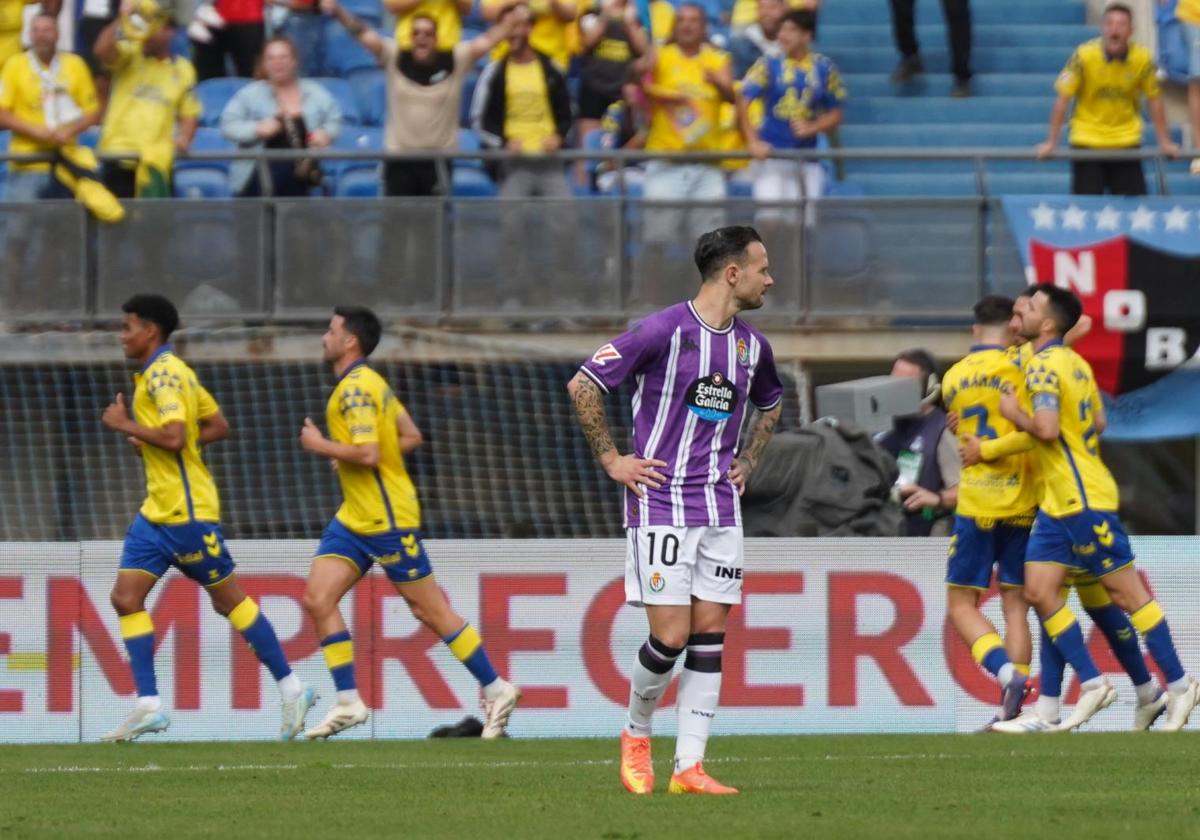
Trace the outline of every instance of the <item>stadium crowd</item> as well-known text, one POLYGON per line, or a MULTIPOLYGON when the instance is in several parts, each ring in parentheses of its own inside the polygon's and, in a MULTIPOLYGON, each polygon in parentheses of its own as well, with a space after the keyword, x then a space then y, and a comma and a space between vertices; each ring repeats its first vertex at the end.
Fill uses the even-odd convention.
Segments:
MULTIPOLYGON (((322 0, 218 0, 198 6, 187 26, 153 0, 90 0, 81 5, 77 28, 78 56, 58 50, 58 0, 47 0, 30 26, 28 53, 11 32, 23 0, 0 0, 0 64, 0 129, 11 130, 10 153, 54 153, 54 163, 10 163, 4 195, 11 201, 63 196, 92 186, 92 174, 116 198, 171 196, 176 155, 195 149, 371 149, 397 153, 504 148, 521 157, 488 171, 502 197, 559 196, 612 190, 615 175, 594 161, 567 171, 549 155, 560 149, 640 149, 659 153, 749 151, 754 159, 699 164, 656 161, 628 173, 653 200, 719 200, 732 192, 767 202, 823 195, 828 173, 823 165, 768 158, 779 151, 820 147, 836 136, 848 94, 834 61, 815 50, 819 0, 479 0, 322 0), (91 149, 129 159, 98 163, 91 149), (348 123, 367 128, 338 141, 348 123)), ((1042 156, 1054 150, 1071 98, 1077 99, 1068 143, 1083 148, 1135 147, 1141 143, 1141 100, 1146 98, 1163 151, 1179 153, 1169 137, 1149 51, 1130 42, 1131 14, 1125 6, 1105 14, 1101 39, 1081 46, 1063 70, 1042 156), (1094 93, 1109 83, 1088 78, 1125 72, 1130 82, 1119 97, 1094 93)), ((247 159, 225 167, 223 184, 201 186, 199 196, 357 194, 337 181, 353 167, 307 159, 258 167, 247 159)), ((373 179, 391 197, 458 193, 446 167, 412 158, 389 161, 373 179)), ((970 14, 966 0, 945 4, 953 74, 952 97, 971 95, 970 14)), ((902 84, 925 70, 913 31, 913 0, 892 0, 891 9, 899 62, 891 79, 902 84)), ((1144 193, 1144 180, 1100 170, 1095 162, 1072 179, 1075 192, 1144 193)), ((1190 100, 1200 115, 1200 0, 1182 0, 1178 13, 1185 35, 1193 41, 1190 100)), ((120 216, 105 195, 80 196, 100 218, 120 216)))

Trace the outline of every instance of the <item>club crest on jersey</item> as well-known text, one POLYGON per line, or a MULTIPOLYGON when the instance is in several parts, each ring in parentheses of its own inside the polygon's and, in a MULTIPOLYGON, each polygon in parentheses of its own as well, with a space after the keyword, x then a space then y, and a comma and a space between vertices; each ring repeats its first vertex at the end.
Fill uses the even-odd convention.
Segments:
POLYGON ((734 413, 738 396, 735 388, 721 372, 714 372, 708 376, 697 380, 688 388, 685 401, 690 411, 701 419, 712 422, 727 420, 734 413))
POLYGON ((622 356, 612 343, 607 343, 596 351, 591 360, 595 364, 603 368, 606 362, 620 360, 622 356))
POLYGON ((738 362, 743 366, 749 366, 750 361, 749 350, 745 339, 739 338, 736 345, 737 357, 738 362))
POLYGON ((649 586, 652 591, 657 593, 662 591, 665 586, 665 580, 661 573, 657 572, 654 572, 649 579, 649 586))

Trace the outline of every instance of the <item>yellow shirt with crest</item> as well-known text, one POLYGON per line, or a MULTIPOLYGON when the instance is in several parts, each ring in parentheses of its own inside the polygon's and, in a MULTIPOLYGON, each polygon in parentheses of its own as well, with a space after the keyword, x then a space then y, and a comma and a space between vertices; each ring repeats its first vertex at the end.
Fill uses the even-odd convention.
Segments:
POLYGON ((707 44, 702 45, 696 56, 688 56, 672 42, 659 50, 648 92, 658 91, 669 94, 681 94, 689 100, 679 105, 663 105, 652 101, 652 114, 646 144, 646 151, 723 150, 728 142, 721 124, 721 97, 717 88, 705 80, 705 74, 719 72, 729 67, 730 59, 728 54, 707 44))
POLYGON ((139 511, 151 523, 173 525, 194 521, 219 522, 219 499, 215 484, 201 456, 199 441, 200 421, 218 413, 219 407, 208 391, 200 384, 191 368, 171 350, 170 345, 164 345, 134 377, 135 386, 132 401, 132 416, 137 423, 148 428, 162 428, 174 422, 183 422, 186 432, 185 447, 178 453, 145 444, 141 448, 148 495, 139 511))
POLYGON ((373 535, 398 530, 414 530, 420 527, 420 508, 415 487, 406 469, 400 448, 397 419, 405 410, 383 377, 361 360, 351 366, 338 381, 327 403, 326 418, 330 439, 341 443, 358 444, 376 443, 379 447, 379 462, 375 468, 338 462, 338 475, 345 501, 335 515, 338 521, 356 534, 373 535))
POLYGON ((1130 42, 1125 56, 1109 59, 1099 38, 1078 47, 1058 77, 1055 87, 1058 94, 1075 98, 1074 110, 1070 121, 1069 140, 1071 145, 1093 148, 1125 148, 1138 146, 1142 143, 1143 124, 1141 113, 1142 97, 1152 98, 1160 96, 1160 88, 1153 56, 1147 48, 1130 42))
POLYGON ((1036 353, 1026 366, 1026 386, 1033 411, 1056 411, 1059 416, 1060 435, 1053 442, 1035 441, 1034 448, 1043 489, 1040 507, 1048 515, 1057 518, 1071 516, 1087 509, 1114 513, 1119 507, 1117 484, 1100 457, 1099 436, 1095 424, 1095 412, 1101 405, 1100 393, 1090 366, 1079 354, 1058 342, 1053 342, 1036 353))
POLYGON ((557 135, 542 63, 536 60, 522 63, 510 60, 505 65, 505 87, 506 105, 504 131, 506 139, 519 141, 522 151, 529 153, 544 153, 546 140, 557 135))
POLYGON ((173 148, 177 120, 181 118, 195 118, 201 115, 201 106, 195 94, 196 73, 190 61, 179 56, 161 59, 146 56, 139 43, 123 40, 118 42, 118 58, 112 66, 113 82, 98 148, 103 151, 120 152, 138 152, 154 147, 173 148))
MULTIPOLYGON (((97 112, 99 106, 91 73, 83 59, 71 53, 57 52, 47 68, 28 51, 11 58, 0 71, 0 107, 20 119, 37 125, 57 127, 75 122, 78 116, 97 112)), ((27 154, 52 151, 54 147, 14 133, 11 138, 9 151, 13 154, 27 154)), ((10 163, 13 170, 46 171, 49 163, 10 163)))
MULTIPOLYGON (((943 380, 943 393, 946 409, 959 415, 958 436, 960 443, 967 435, 974 435, 982 441, 995 440, 1018 430, 1000 413, 1000 397, 1005 390, 1024 391, 1024 374, 1005 346, 981 345, 973 348, 969 354, 948 370, 943 380)), ((1037 483, 1029 453, 1017 453, 964 468, 960 479, 957 509, 959 515, 980 519, 1008 519, 1031 516, 1038 503, 1037 483)))

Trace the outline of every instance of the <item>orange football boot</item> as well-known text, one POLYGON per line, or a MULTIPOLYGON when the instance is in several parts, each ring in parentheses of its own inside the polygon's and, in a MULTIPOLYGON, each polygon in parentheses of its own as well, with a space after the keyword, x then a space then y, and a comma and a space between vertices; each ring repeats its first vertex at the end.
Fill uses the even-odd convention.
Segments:
POLYGON ((623 729, 621 735, 621 759, 620 774, 622 783, 629 792, 636 794, 649 794, 653 792, 654 784, 654 774, 651 759, 651 743, 649 737, 637 737, 623 729))
POLYGON ((694 794, 723 795, 736 794, 740 792, 735 788, 723 785, 708 775, 704 770, 702 763, 698 762, 691 767, 679 773, 673 774, 668 787, 668 792, 674 794, 694 794))

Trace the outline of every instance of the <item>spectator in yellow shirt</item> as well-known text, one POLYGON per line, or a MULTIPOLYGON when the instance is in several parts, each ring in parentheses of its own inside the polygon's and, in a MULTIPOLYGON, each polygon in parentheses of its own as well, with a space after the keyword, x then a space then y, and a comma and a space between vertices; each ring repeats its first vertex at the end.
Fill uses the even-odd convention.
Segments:
POLYGON ((437 33, 437 50, 441 52, 451 52, 462 37, 462 18, 470 13, 473 5, 472 0, 383 0, 383 7, 398 18, 394 36, 399 50, 408 50, 412 48, 412 23, 416 17, 427 17, 435 22, 437 33))
MULTIPOLYGON (((1191 146, 1200 148, 1200 0, 1180 0, 1176 9, 1176 17, 1180 21, 1188 51, 1188 106, 1191 129, 1191 146)), ((1200 156, 1192 161, 1190 168, 1190 174, 1200 176, 1200 156)))
POLYGON ((111 72, 112 84, 99 146, 101 152, 137 154, 141 162, 105 161, 102 170, 103 183, 119 198, 169 197, 170 179, 175 150, 186 153, 196 132, 201 106, 195 95, 196 72, 188 59, 171 55, 170 43, 178 27, 169 17, 155 21, 142 38, 128 23, 134 0, 124 0, 119 18, 101 32, 95 43, 95 56, 111 72))
MULTIPOLYGON (((722 102, 734 102, 735 95, 729 55, 708 43, 704 9, 697 5, 685 2, 677 10, 673 42, 658 50, 644 90, 651 102, 651 120, 646 145, 647 152, 715 151, 724 148, 720 117, 722 102)), ((644 196, 649 201, 716 201, 726 198, 724 175, 716 162, 681 162, 652 161, 647 167, 644 196)), ((681 220, 677 212, 657 212, 647 217, 646 237, 653 242, 669 243, 695 240, 701 233, 722 226, 723 213, 719 207, 691 211, 686 231, 679 231, 681 220)))
MULTIPOLYGON (((81 133, 99 121, 100 111, 91 74, 83 60, 76 55, 57 51, 59 32, 56 18, 42 11, 32 20, 30 28, 31 49, 11 58, 0 73, 0 129, 12 130, 10 152, 14 154, 47 153, 73 144, 81 133)), ((9 163, 6 197, 10 201, 29 201, 45 197, 53 182, 48 162, 9 163)))
MULTIPOLYGON (((1068 106, 1075 99, 1075 107, 1070 121, 1069 142, 1074 149, 1136 149, 1140 147, 1143 133, 1141 102, 1143 96, 1147 99, 1159 145, 1168 156, 1177 157, 1180 148, 1170 139, 1155 64, 1148 49, 1132 42, 1132 12, 1126 5, 1115 3, 1108 6, 1103 16, 1101 37, 1079 45, 1056 80, 1057 99, 1051 114, 1047 140, 1036 147, 1038 158, 1047 158, 1056 147, 1068 106)), ((1072 193, 1086 195, 1110 194, 1129 196, 1144 195, 1147 191, 1141 160, 1077 160, 1072 162, 1072 193)))
MULTIPOLYGON (((533 49, 549 57, 560 71, 566 72, 571 58, 570 39, 567 31, 576 24, 577 6, 573 0, 533 0, 527 3, 522 0, 481 0, 481 10, 483 18, 490 23, 498 21, 508 9, 518 5, 527 5, 532 16, 532 28, 529 40, 533 49)), ((493 53, 492 58, 499 61, 508 53, 508 44, 500 44, 493 53)))

